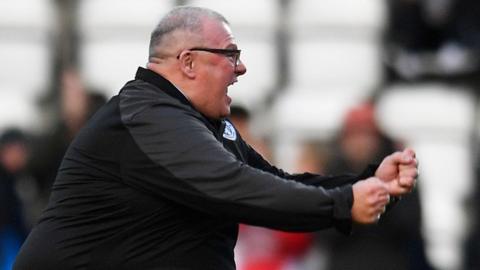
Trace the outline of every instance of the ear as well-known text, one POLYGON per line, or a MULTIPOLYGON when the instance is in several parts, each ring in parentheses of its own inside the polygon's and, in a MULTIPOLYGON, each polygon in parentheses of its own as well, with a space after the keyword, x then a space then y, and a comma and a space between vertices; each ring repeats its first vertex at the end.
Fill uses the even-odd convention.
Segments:
POLYGON ((193 79, 196 77, 196 73, 194 68, 195 66, 195 62, 194 55, 189 51, 185 51, 180 54, 178 60, 179 58, 180 67, 181 71, 189 78, 193 79))

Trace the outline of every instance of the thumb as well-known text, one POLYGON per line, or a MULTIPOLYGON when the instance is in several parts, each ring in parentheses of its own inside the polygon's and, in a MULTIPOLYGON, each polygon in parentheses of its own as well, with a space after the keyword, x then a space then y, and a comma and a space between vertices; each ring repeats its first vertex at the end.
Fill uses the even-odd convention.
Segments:
POLYGON ((412 162, 415 158, 416 155, 413 149, 409 148, 406 148, 401 154, 401 163, 404 164, 408 164, 412 162))
POLYGON ((397 196, 402 195, 408 192, 410 190, 406 187, 404 187, 400 185, 398 181, 390 181, 385 183, 387 190, 390 195, 397 196))

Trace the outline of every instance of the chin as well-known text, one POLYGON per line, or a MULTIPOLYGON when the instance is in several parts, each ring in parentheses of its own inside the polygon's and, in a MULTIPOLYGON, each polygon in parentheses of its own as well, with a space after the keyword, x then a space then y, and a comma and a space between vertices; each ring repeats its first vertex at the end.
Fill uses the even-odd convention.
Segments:
POLYGON ((224 113, 222 113, 219 118, 224 118, 230 116, 230 111, 224 113))
POLYGON ((226 107, 228 108, 223 109, 219 116, 219 118, 224 118, 229 116, 230 114, 230 107, 226 107))

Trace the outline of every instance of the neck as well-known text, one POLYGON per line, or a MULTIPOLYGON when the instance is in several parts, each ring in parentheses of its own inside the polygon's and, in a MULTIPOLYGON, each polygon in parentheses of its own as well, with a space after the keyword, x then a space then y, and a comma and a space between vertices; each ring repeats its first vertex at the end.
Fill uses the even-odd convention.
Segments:
POLYGON ((150 62, 146 65, 148 69, 160 75, 172 83, 190 102, 191 100, 191 94, 190 89, 195 89, 191 86, 192 82, 186 78, 179 72, 174 72, 175 68, 170 66, 165 63, 156 63, 150 62))

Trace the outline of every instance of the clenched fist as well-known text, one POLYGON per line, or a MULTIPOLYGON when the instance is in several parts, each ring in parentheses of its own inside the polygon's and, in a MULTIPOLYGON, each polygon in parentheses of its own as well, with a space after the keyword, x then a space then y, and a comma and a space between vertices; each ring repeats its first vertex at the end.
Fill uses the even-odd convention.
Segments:
POLYGON ((389 200, 390 199, 387 184, 375 177, 371 177, 369 178, 358 182, 353 185, 353 195, 354 199, 351 211, 353 221, 362 224, 369 224, 377 222, 381 214, 385 211, 385 207, 389 200))
POLYGON ((418 175, 418 162, 415 153, 412 149, 408 148, 401 152, 396 152, 388 156, 382 161, 375 174, 375 177, 377 177, 386 183, 390 194, 394 196, 400 196, 405 194, 411 192, 416 183, 416 179, 418 175))

